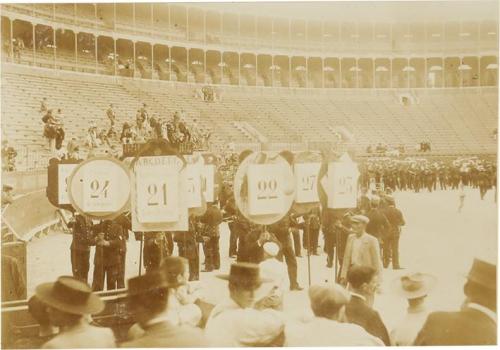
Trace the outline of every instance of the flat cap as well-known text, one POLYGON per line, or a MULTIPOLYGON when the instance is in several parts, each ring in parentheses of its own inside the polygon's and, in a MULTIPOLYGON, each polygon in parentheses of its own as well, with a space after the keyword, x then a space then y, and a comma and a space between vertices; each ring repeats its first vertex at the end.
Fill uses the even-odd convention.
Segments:
POLYGON ((351 217, 351 221, 361 223, 368 224, 370 220, 369 219, 369 218, 363 215, 355 215, 351 217))

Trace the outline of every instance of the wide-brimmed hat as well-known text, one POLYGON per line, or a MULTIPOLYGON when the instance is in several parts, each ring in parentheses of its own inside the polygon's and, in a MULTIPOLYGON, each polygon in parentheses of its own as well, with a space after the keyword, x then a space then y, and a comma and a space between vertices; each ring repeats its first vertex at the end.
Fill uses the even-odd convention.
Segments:
POLYGON ((127 285, 128 283, 128 296, 131 297, 143 294, 150 292, 154 290, 162 289, 172 287, 168 282, 165 274, 162 270, 158 269, 147 273, 143 275, 128 279, 127 285))
POLYGON ((408 299, 414 299, 426 296, 435 286, 437 281, 436 277, 432 275, 424 273, 413 273, 404 275, 396 279, 392 283, 392 289, 398 294, 408 299))
POLYGON ((247 288, 252 289, 256 289, 260 287, 262 283, 267 282, 271 282, 271 279, 265 278, 260 278, 260 269, 257 264, 249 263, 235 263, 231 265, 229 274, 221 274, 216 276, 216 277, 247 288))
POLYGON ((52 283, 46 283, 39 285, 36 289, 36 296, 44 303, 53 308, 67 313, 79 315, 94 314, 101 312, 104 308, 104 303, 97 295, 93 293, 91 289, 86 283, 71 276, 62 276, 52 283))
POLYGON ((467 276, 467 279, 488 289, 495 290, 497 285, 496 280, 497 280, 496 273, 497 268, 494 264, 475 258, 472 266, 467 276))

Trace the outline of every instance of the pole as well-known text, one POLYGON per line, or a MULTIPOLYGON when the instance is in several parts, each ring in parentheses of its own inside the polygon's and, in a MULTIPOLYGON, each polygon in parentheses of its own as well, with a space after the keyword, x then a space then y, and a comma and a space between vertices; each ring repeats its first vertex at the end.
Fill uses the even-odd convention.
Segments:
POLYGON ((306 225, 304 229, 304 233, 308 232, 307 233, 307 252, 308 272, 308 278, 309 288, 311 285, 311 265, 310 261, 311 251, 311 243, 310 238, 311 240, 310 233, 311 235, 310 228, 310 217, 309 215, 305 221, 306 225))
POLYGON ((142 232, 141 235, 140 246, 139 263, 139 270, 138 274, 140 277, 142 273, 142 269, 143 251, 144 233, 145 232, 142 232))

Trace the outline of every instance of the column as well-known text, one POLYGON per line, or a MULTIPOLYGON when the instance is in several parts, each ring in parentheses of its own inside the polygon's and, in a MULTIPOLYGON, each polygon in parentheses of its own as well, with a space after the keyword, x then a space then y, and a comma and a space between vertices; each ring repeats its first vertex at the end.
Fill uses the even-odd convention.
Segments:
POLYGON ((100 36, 96 35, 94 40, 94 44, 95 60, 95 72, 97 75, 98 71, 98 37, 100 36))
MULTIPOLYGON (((133 8, 132 6, 133 12, 133 22, 134 34, 136 31, 136 19, 135 6, 135 2, 132 3, 133 8)), ((134 76, 135 74, 135 62, 134 64, 134 76)), ((134 43, 134 49, 135 47, 135 41, 134 43)), ((135 60, 135 56, 134 54, 134 58, 135 60)))
POLYGON ((324 74, 325 76, 324 69, 324 59, 326 58, 322 57, 321 58, 321 66, 322 76, 321 74, 322 78, 322 87, 324 90, 325 86, 325 79, 324 74))
POLYGON ((35 66, 36 60, 36 35, 35 28, 36 24, 34 22, 32 25, 32 31, 33 43, 32 47, 33 51, 33 63, 35 66))
POLYGON ((238 52, 238 86, 241 86, 241 52, 238 52))
MULTIPOLYGON (((151 78, 153 81, 154 77, 154 71, 155 73, 154 64, 154 43, 150 43, 151 47, 151 78)), ((152 5, 151 3, 151 7, 152 9, 152 5)))
POLYGON ((113 9, 114 13, 113 26, 115 32, 116 30, 116 21, 117 17, 116 10, 116 3, 113 3, 113 9))
POLYGON ((133 45, 133 76, 135 79, 136 75, 136 42, 134 41, 132 41, 133 45))
MULTIPOLYGON (((308 61, 309 57, 305 57, 305 69, 306 67, 305 74, 305 78, 306 86, 304 87, 308 88, 309 86, 309 79, 308 74, 309 70, 308 67, 308 61)), ((307 48, 307 44, 306 42, 306 46, 307 48)))
POLYGON ((189 52, 190 48, 186 48, 186 53, 187 69, 187 81, 189 84, 190 72, 190 65, 189 52))
MULTIPOLYGON (((204 29, 204 43, 206 47, 207 41, 206 42, 207 35, 207 28, 206 23, 207 11, 205 11, 203 10, 204 29)), ((206 55, 205 56, 206 58, 206 55)))
POLYGON ((171 48, 172 47, 168 46, 169 65, 169 80, 171 80, 172 65, 172 61, 171 48))
MULTIPOLYGON (((56 28, 53 28, 53 46, 54 65, 54 69, 58 68, 57 67, 57 53, 56 36, 56 28)), ((53 9, 55 6, 54 4, 53 9)))
POLYGON ((10 39, 9 37, 10 43, 10 58, 13 63, 14 58, 13 53, 13 19, 9 18, 10 20, 10 39))
MULTIPOLYGON (((222 85, 224 82, 224 71, 223 62, 224 64, 223 56, 224 52, 222 51, 220 55, 220 65, 221 81, 222 85)), ((221 22, 222 24, 222 21, 221 22)))
POLYGON ((189 7, 186 7, 186 35, 188 42, 189 40, 189 7))
POLYGON ((113 39, 114 52, 114 57, 113 61, 114 65, 114 76, 118 75, 117 74, 117 49, 116 40, 113 36, 112 40, 113 39))
MULTIPOLYGON (((274 87, 274 77, 275 73, 273 72, 275 72, 274 61, 274 55, 271 55, 271 86, 274 87)), ((274 38, 273 40, 273 46, 274 44, 274 38)))
MULTIPOLYGON (((292 60, 291 62, 292 57, 290 56, 288 57, 289 69, 289 87, 292 87, 292 60)), ((289 21, 290 23, 290 20, 289 21)), ((290 36, 290 33, 289 34, 290 36)))
MULTIPOLYGON (((204 83, 208 82, 207 81, 207 69, 206 64, 207 66, 207 51, 203 51, 204 55, 204 83)), ((204 18, 206 19, 206 12, 204 18)), ((206 30, 205 32, 205 37, 206 35, 206 30)))
POLYGON ((78 39, 78 32, 75 32, 75 64, 78 65, 78 41, 77 43, 78 39))

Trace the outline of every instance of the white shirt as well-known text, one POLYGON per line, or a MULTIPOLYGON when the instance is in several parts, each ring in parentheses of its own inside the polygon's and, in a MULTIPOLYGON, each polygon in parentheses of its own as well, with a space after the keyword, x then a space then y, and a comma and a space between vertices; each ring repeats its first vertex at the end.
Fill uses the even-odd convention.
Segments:
POLYGON ((466 306, 469 308, 474 309, 483 313, 490 318, 496 323, 497 321, 497 314, 493 311, 482 305, 474 303, 468 303, 466 306))
POLYGON ((355 324, 345 323, 341 323, 337 321, 319 317, 315 317, 307 322, 295 321, 287 323, 285 329, 285 346, 292 347, 321 347, 344 346, 384 346, 383 342, 379 339, 366 332, 363 328, 355 324))
POLYGON ((418 307, 419 308, 408 309, 408 313, 404 317, 391 332, 390 335, 391 345, 396 346, 412 346, 419 332, 422 328, 426 320, 429 313, 423 304, 422 306, 418 307))
POLYGON ((281 313, 272 309, 258 310, 250 308, 242 308, 231 299, 227 299, 216 305, 212 311, 205 327, 205 333, 210 342, 211 346, 224 347, 234 347, 249 346, 255 343, 265 343, 275 338, 283 328, 283 321, 281 313))

